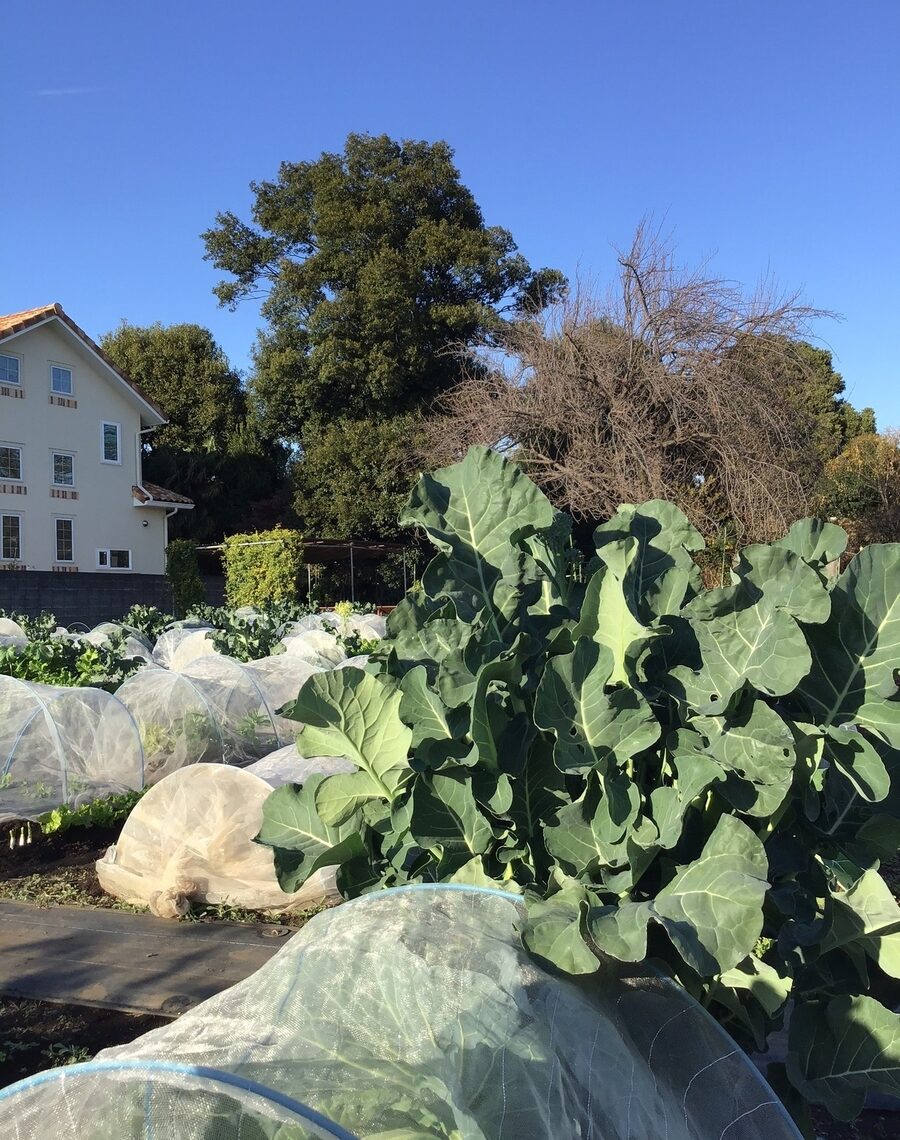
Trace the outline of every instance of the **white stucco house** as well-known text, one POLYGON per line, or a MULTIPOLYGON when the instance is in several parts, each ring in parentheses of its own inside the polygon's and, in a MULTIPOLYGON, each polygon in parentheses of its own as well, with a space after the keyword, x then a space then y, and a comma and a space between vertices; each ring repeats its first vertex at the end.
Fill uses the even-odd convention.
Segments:
POLYGON ((168 517, 176 511, 193 508, 191 500, 144 481, 142 474, 142 442, 150 431, 166 422, 163 411, 127 378, 57 303, 0 317, 0 569, 109 575, 161 575, 164 571, 168 517))

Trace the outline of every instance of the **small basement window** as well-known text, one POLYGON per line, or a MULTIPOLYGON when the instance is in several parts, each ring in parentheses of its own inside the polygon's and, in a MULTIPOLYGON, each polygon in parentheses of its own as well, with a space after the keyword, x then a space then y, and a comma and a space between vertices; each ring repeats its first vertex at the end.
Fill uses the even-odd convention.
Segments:
POLYGON ((0 444, 0 480, 22 481, 22 449, 19 445, 5 444, 0 444))
POLYGON ((74 520, 70 518, 55 518, 55 546, 57 562, 74 562, 74 520))
POLYGON ((0 356, 0 384, 11 385, 19 386, 20 382, 20 357, 4 354, 0 356))
POLYGON ((54 452, 52 454, 52 485, 58 487, 75 487, 74 466, 74 455, 70 453, 54 452))
POLYGON ((119 423, 107 422, 102 422, 102 461, 108 463, 121 463, 120 444, 121 429, 119 423))
POLYGON ((22 518, 19 514, 1 514, 0 519, 0 560, 11 561, 19 561, 21 556, 22 518))
POLYGON ((98 551, 98 559, 97 564, 99 568, 127 570, 131 570, 131 551, 126 549, 107 549, 98 551))
POLYGON ((72 369, 68 367, 60 365, 51 365, 50 371, 51 375, 51 389, 54 393, 66 396, 70 396, 73 391, 73 382, 72 369))

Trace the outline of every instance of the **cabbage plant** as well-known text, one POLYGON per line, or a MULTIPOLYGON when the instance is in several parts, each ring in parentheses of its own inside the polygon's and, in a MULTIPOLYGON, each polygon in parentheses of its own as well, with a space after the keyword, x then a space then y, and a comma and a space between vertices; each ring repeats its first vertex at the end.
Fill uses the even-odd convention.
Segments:
POLYGON ((704 548, 701 536, 673 503, 626 504, 594 533, 596 554, 585 568, 571 542, 571 523, 516 466, 492 451, 472 448, 463 462, 420 478, 402 520, 425 531, 437 550, 420 583, 390 615, 387 637, 367 671, 340 669, 312 676, 286 714, 305 725, 297 741, 302 756, 346 756, 359 770, 276 789, 267 801, 259 841, 273 848, 279 881, 292 892, 321 866, 339 865, 338 884, 345 897, 419 880, 494 884, 523 893, 528 910, 521 934, 532 953, 567 973, 594 975, 606 956, 672 974, 748 1049, 764 1050, 771 1032, 789 1022, 787 1059, 768 1074, 800 1119, 808 1102, 822 1103, 840 1119, 856 1116, 869 1089, 900 1094, 900 909, 879 867, 898 853, 900 817, 900 545, 867 547, 835 579, 826 572, 847 545, 843 530, 820 520, 798 521, 779 542, 743 548, 726 587, 704 590, 694 556, 704 548))

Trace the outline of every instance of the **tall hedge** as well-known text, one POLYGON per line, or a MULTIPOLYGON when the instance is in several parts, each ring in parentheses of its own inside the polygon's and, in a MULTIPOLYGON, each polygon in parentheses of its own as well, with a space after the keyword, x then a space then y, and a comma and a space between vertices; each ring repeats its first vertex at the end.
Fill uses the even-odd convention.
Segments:
POLYGON ((173 592, 173 606, 177 617, 182 617, 196 605, 204 603, 205 597, 204 586, 200 575, 196 549, 193 543, 186 539, 175 539, 168 543, 166 550, 166 573, 173 592))
POLYGON ((231 535, 223 543, 223 562, 226 582, 225 589, 228 603, 233 606, 257 606, 269 601, 294 599, 297 595, 297 581, 303 565, 303 546, 301 533, 277 527, 273 530, 231 535))

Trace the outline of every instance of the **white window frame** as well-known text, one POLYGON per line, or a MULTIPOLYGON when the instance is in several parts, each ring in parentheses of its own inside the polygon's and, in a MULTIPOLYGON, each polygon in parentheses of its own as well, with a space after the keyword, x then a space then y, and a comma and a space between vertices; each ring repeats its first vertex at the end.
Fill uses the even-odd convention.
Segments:
POLYGON ((132 572, 133 566, 132 549, 118 548, 97 549, 97 569, 99 570, 122 573, 125 572, 132 572), (110 565, 112 551, 114 550, 118 553, 127 553, 128 557, 128 567, 114 567, 110 565))
POLYGON ((101 421, 101 462, 110 465, 122 465, 122 431, 121 424, 113 421, 101 421), (116 428, 117 447, 117 459, 113 460, 106 458, 105 444, 106 428, 111 426, 116 428))
POLYGON ((73 398, 75 390, 74 368, 70 365, 57 361, 49 361, 48 366, 48 372, 50 388, 51 393, 66 398, 73 398), (64 370, 68 372, 70 377, 70 390, 67 392, 59 391, 54 387, 53 378, 53 371, 55 368, 64 370))
POLYGON ((0 512, 0 562, 5 562, 19 564, 23 562, 24 540, 24 515, 20 512, 16 512, 4 510, 0 512), (7 518, 17 518, 19 525, 19 556, 15 558, 7 557, 3 554, 3 520, 7 518))
POLYGON ((50 450, 50 466, 51 486, 57 488, 74 489, 76 485, 76 480, 75 465, 76 453, 65 451, 54 448, 50 450), (69 457, 72 461, 72 483, 59 483, 56 481, 55 464, 55 457, 69 457))
POLYGON ((18 361, 18 378, 15 382, 7 379, 0 379, 0 385, 5 385, 18 387, 22 387, 23 358, 21 354, 11 352, 6 349, 0 353, 0 358, 6 358, 18 361))
POLYGON ((76 561, 75 556, 75 518, 72 516, 53 516, 53 536, 52 534, 53 545, 54 563, 61 564, 72 564, 76 561), (62 521, 71 523, 71 541, 72 553, 71 557, 67 559, 59 556, 59 537, 57 529, 57 524, 62 521))
POLYGON ((19 483, 25 483, 24 473, 25 469, 24 456, 24 446, 20 444, 7 441, 0 440, 0 447, 16 450, 19 452, 19 458, 20 474, 18 478, 7 476, 0 476, 4 482, 19 483))

